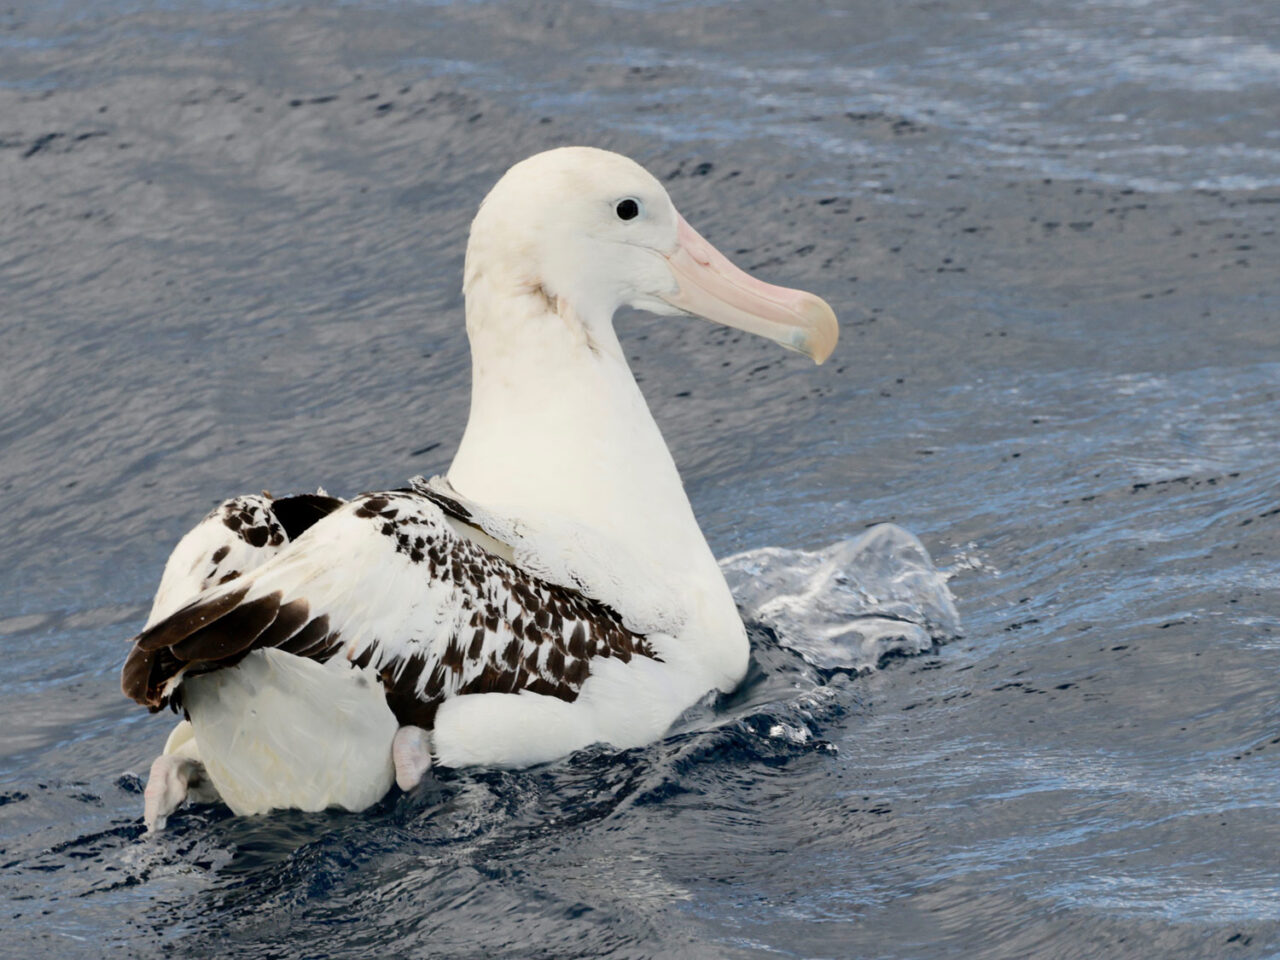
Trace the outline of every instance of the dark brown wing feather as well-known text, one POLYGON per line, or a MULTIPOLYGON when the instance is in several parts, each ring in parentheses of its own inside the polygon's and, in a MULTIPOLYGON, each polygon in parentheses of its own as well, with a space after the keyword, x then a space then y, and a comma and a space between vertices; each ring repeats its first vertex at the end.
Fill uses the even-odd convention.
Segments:
POLYGON ((321 494, 304 494, 274 499, 270 508, 292 542, 318 521, 343 505, 345 501, 321 494))
POLYGON ((253 649, 270 646, 322 661, 328 659, 339 647, 338 637, 328 629, 328 617, 308 618, 308 604, 302 599, 282 604, 279 592, 240 604, 247 587, 186 607, 137 637, 124 666, 121 686, 126 695, 156 712, 168 703, 176 709, 181 700, 164 695, 165 684, 180 673, 190 675, 235 665, 253 649))

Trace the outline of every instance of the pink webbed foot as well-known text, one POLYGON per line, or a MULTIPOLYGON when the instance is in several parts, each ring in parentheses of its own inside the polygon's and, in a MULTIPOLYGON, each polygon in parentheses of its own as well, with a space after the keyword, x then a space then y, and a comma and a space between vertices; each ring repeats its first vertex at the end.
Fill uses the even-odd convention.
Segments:
POLYGON ((413 726, 405 726, 398 729, 393 739, 392 753, 397 785, 405 792, 415 788, 432 765, 430 735, 424 728, 413 726))
POLYGON ((166 754, 159 757, 153 762, 144 794, 144 822, 148 832, 156 832, 164 828, 168 818, 187 798, 192 786, 204 780, 203 764, 178 754, 166 754))

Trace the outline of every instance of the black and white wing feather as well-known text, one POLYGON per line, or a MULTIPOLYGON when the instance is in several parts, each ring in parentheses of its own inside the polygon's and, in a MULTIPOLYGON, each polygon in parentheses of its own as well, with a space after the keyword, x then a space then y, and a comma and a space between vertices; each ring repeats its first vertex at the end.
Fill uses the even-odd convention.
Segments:
POLYGON ((358 666, 374 668, 386 688, 388 704, 400 723, 431 728, 437 708, 445 698, 461 694, 526 691, 574 701, 596 658, 657 657, 643 637, 625 628, 615 610, 572 589, 545 582, 484 548, 467 535, 467 511, 452 501, 419 489, 362 495, 322 517, 264 563, 200 594, 191 602, 150 625, 137 638, 123 670, 124 693, 154 710, 180 706, 183 677, 232 666, 252 650, 268 646, 323 662, 340 655, 358 666))
POLYGON ((279 553, 317 521, 342 505, 344 501, 322 494, 305 494, 276 499, 265 493, 232 498, 217 506, 181 539, 169 557, 146 624, 147 629, 162 620, 208 589, 228 582, 258 567, 279 553))

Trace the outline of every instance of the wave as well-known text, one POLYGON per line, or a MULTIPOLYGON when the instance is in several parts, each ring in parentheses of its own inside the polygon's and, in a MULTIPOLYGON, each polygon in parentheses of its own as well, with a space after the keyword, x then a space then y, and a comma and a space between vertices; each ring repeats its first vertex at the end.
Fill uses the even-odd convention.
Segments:
POLYGON ((961 634, 960 618, 943 572, 938 571, 918 537, 894 524, 879 524, 856 537, 813 551, 765 547, 724 558, 720 565, 746 619, 769 629, 779 642, 819 668, 864 671, 876 668, 888 657, 920 653, 961 634))

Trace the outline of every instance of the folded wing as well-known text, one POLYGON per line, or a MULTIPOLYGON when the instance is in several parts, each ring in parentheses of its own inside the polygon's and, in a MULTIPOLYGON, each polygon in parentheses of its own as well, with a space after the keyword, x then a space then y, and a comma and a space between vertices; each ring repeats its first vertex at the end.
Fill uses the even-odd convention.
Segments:
POLYGON ((232 666, 252 650, 266 647, 323 662, 339 656, 378 673, 398 722, 431 728, 438 705, 448 696, 523 691, 574 701, 596 658, 656 657, 643 637, 626 629, 615 611, 575 590, 543 581, 482 547, 468 531, 466 511, 450 500, 420 489, 361 495, 345 505, 305 504, 319 514, 294 540, 284 531, 274 554, 259 565, 207 588, 191 601, 153 620, 135 640, 122 674, 124 693, 153 710, 181 707, 183 678, 232 666))

